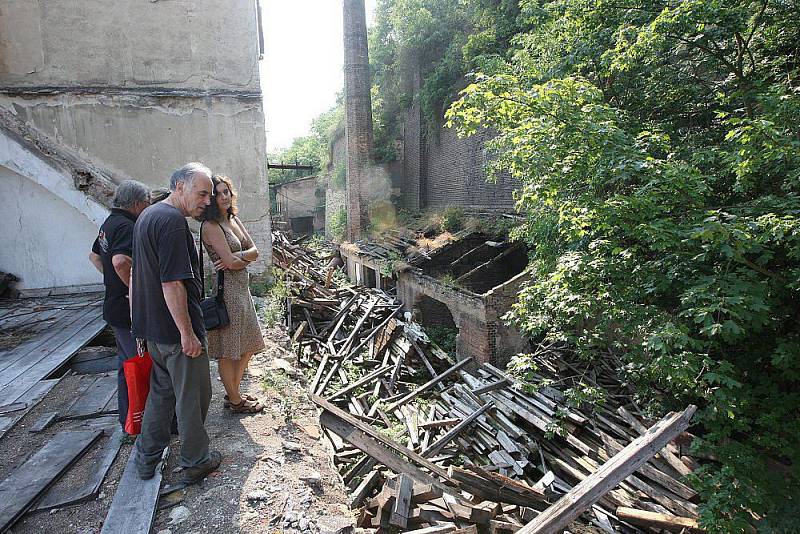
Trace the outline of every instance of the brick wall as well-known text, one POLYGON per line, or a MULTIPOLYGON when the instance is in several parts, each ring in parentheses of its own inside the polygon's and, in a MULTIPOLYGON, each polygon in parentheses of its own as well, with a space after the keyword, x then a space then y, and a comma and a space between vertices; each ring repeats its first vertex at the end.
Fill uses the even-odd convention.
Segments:
POLYGON ((506 175, 499 177, 496 183, 487 182, 484 168, 487 161, 485 143, 492 135, 485 130, 469 138, 458 138, 454 130, 444 126, 425 139, 423 159, 426 169, 426 175, 422 180, 426 188, 419 193, 425 197, 425 206, 436 209, 441 209, 451 206, 459 206, 476 211, 512 211, 514 206, 512 192, 520 183, 506 175))

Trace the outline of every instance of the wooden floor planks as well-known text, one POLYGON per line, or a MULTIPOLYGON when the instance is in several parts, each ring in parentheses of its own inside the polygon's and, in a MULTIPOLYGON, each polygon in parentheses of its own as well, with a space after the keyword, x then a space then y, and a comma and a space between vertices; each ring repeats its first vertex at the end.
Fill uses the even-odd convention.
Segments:
POLYGON ((57 435, 23 464, 13 471, 7 479, 0 483, 0 532, 6 532, 18 518, 34 505, 36 500, 83 454, 101 437, 103 431, 83 431, 75 432, 63 431, 57 435))
POLYGON ((44 510, 73 505, 90 500, 96 497, 102 484, 122 445, 123 431, 118 426, 111 434, 103 447, 101 454, 89 478, 79 489, 65 488, 59 491, 57 487, 46 493, 34 510, 44 510))
POLYGON ((84 375, 80 378, 87 383, 80 394, 67 411, 63 418, 66 419, 75 419, 95 417, 104 414, 113 412, 117 410, 117 405, 114 397, 117 391, 117 379, 116 375, 105 374, 101 375, 84 375))
POLYGON ((0 372, 0 406, 12 402, 35 384, 63 365, 71 356, 99 333, 106 325, 102 317, 102 311, 100 307, 92 306, 75 321, 64 329, 59 331, 54 336, 49 336, 37 352, 16 360, 0 372))
POLYGON ((44 380, 37 382, 21 396, 17 400, 23 400, 27 405, 25 409, 1 416, 0 417, 0 439, 35 406, 41 401, 44 397, 59 381, 59 379, 52 379, 50 380, 44 380))

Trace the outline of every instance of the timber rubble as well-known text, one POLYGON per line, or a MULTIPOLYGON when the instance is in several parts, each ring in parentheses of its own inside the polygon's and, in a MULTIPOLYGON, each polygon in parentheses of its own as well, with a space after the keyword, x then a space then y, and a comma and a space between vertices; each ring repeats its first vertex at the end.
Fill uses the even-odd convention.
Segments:
POLYGON ((687 450, 693 436, 686 431, 696 407, 669 414, 651 426, 636 408, 608 361, 606 369, 587 371, 574 361, 545 362, 535 371, 533 389, 493 364, 454 358, 431 341, 419 324, 414 323, 394 296, 382 290, 333 282, 321 257, 281 232, 273 232, 274 261, 290 290, 286 305, 286 318, 298 364, 308 370, 310 395, 321 410, 320 423, 333 448, 333 459, 349 491, 351 508, 358 510, 358 527, 386 532, 392 529, 422 533, 457 532, 498 532, 555 533, 574 528, 575 521, 590 528, 580 532, 703 532, 698 523, 698 496, 684 478, 699 466, 687 450), (568 403, 563 391, 570 385, 564 376, 589 382, 607 391, 607 402, 591 411, 568 403))

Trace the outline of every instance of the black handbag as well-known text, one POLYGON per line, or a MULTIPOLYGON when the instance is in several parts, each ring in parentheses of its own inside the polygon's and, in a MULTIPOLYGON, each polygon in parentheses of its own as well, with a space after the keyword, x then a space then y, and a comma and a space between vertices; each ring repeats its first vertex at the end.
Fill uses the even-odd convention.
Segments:
POLYGON ((229 314, 223 299, 224 293, 224 271, 221 270, 217 272, 217 293, 215 296, 205 297, 204 261, 203 250, 204 246, 202 238, 202 225, 205 223, 201 223, 200 232, 200 271, 202 282, 202 291, 201 308, 205 327, 207 331, 228 326, 230 322, 229 314))

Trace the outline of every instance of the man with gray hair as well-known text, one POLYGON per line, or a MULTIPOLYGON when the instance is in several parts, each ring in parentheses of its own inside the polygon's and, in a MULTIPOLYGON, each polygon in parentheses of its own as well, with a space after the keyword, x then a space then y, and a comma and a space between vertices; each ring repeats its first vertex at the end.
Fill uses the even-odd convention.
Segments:
POLYGON ((104 319, 113 330, 117 346, 118 411, 120 424, 124 427, 128 409, 127 386, 121 362, 136 355, 136 344, 131 332, 131 326, 129 296, 129 284, 132 261, 133 231, 135 220, 149 204, 149 189, 143 184, 132 179, 120 183, 115 192, 111 213, 101 226, 89 256, 90 261, 103 275, 105 290, 103 313, 104 319))
POLYGON ((206 334, 200 305, 202 281, 199 274, 198 254, 186 218, 200 216, 211 201, 212 190, 211 171, 202 163, 189 163, 172 173, 169 196, 145 210, 136 222, 133 234, 132 331, 135 338, 145 340, 153 362, 149 392, 142 423, 142 431, 136 443, 136 463, 140 479, 152 478, 163 451, 169 443, 171 420, 176 413, 181 443, 180 464, 183 468, 183 482, 187 484, 198 482, 220 465, 222 455, 209 449, 209 438, 204 425, 211 398, 211 386, 208 355, 204 346, 206 334))

